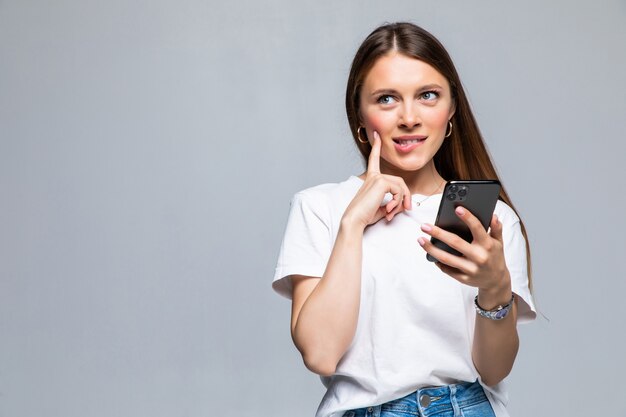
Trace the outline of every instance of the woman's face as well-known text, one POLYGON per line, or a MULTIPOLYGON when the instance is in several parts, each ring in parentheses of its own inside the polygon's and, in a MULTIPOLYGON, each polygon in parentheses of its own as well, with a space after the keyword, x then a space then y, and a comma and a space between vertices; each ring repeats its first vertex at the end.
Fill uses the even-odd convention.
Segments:
POLYGON ((445 139, 446 129, 454 111, 454 105, 449 84, 446 78, 434 68, 425 62, 393 52, 378 59, 365 78, 360 94, 360 117, 371 143, 374 131, 378 132, 382 140, 381 155, 381 168, 389 164, 388 170, 415 171, 429 165, 445 139))

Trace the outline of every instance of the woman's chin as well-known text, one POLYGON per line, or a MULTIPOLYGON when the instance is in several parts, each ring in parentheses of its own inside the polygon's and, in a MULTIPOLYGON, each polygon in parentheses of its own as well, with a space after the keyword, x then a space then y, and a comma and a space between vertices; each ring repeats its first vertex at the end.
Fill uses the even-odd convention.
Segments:
POLYGON ((428 161, 424 161, 424 160, 420 158, 408 160, 401 160, 399 161, 395 160, 389 162, 389 168, 395 171, 410 172, 416 172, 422 169, 427 165, 428 165, 428 161))

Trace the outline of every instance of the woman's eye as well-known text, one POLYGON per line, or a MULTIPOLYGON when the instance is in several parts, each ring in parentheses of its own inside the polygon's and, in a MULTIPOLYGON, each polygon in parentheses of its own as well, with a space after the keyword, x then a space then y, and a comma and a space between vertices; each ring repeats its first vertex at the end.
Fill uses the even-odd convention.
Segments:
POLYGON ((384 95, 380 97, 379 97, 377 101, 378 103, 383 104, 391 104, 394 100, 394 98, 392 96, 388 95, 384 95))
POLYGON ((427 91, 422 94, 422 98, 428 101, 437 99, 439 96, 439 94, 437 92, 433 91, 427 91))

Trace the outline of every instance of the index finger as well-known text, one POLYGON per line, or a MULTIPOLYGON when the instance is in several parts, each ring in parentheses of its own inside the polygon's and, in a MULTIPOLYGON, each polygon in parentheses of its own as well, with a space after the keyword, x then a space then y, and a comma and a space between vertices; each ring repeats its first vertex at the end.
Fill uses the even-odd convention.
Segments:
POLYGON ((474 240, 481 242, 488 238, 489 236, 487 232, 481 223, 479 219, 475 216, 468 210, 462 206, 458 206, 455 210, 456 214, 464 221, 469 228, 473 236, 474 240))
POLYGON ((374 131, 373 136, 373 142, 371 147, 371 151, 368 160, 367 173, 380 173, 380 158, 381 140, 378 132, 374 131))

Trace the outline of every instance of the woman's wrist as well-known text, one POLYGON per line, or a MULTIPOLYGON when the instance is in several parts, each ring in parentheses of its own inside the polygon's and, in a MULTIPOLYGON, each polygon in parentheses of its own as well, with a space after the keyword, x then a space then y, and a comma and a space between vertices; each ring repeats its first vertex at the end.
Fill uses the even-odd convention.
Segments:
POLYGON ((478 295, 478 302, 480 306, 486 310, 490 310, 499 306, 504 305, 510 301, 512 296, 512 292, 510 276, 507 270, 506 275, 498 285, 488 288, 479 288, 478 295))
POLYGON ((364 225, 360 222, 354 220, 349 216, 344 215, 340 222, 340 229, 341 229, 350 233, 353 232, 362 234, 365 229, 366 225, 364 225))

